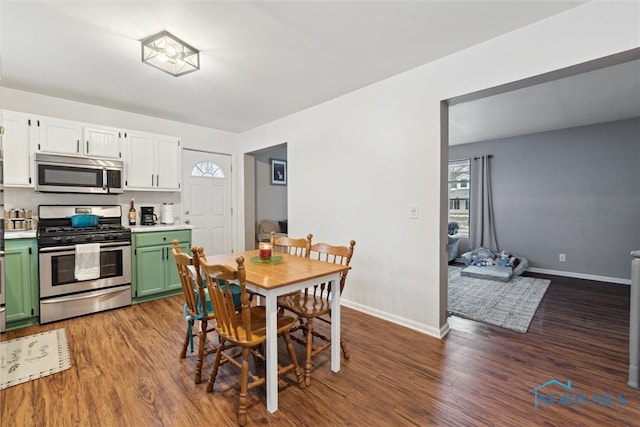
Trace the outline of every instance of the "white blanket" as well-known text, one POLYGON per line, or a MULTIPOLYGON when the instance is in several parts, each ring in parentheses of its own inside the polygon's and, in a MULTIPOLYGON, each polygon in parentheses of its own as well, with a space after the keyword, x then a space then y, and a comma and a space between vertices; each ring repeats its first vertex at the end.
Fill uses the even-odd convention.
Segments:
POLYGON ((75 278, 79 281, 90 280, 99 278, 100 274, 100 243, 92 243, 90 244, 80 244, 75 246, 75 278))

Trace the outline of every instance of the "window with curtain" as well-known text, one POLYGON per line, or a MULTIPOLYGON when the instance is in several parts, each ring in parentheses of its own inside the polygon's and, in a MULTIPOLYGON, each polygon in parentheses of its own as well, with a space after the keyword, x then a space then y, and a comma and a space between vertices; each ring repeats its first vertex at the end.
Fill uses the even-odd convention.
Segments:
POLYGON ((458 233, 463 236, 469 237, 469 212, 470 204, 469 200, 470 190, 470 159, 458 160, 449 162, 448 173, 448 187, 449 209, 448 222, 454 221, 459 224, 459 228, 458 233))
POLYGON ((219 166, 212 162, 208 161, 204 161, 195 165, 192 171, 191 176, 198 177, 205 177, 224 178, 225 176, 223 170, 219 166))

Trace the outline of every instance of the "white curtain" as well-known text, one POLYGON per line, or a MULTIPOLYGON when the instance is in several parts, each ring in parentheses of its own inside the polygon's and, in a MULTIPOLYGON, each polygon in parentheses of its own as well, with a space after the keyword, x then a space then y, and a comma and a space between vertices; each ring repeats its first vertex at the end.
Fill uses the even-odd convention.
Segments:
POLYGON ((490 249, 496 253, 499 249, 495 228, 491 189, 491 177, 490 164, 491 154, 473 158, 471 166, 471 200, 470 225, 471 242, 472 248, 484 247, 490 249))

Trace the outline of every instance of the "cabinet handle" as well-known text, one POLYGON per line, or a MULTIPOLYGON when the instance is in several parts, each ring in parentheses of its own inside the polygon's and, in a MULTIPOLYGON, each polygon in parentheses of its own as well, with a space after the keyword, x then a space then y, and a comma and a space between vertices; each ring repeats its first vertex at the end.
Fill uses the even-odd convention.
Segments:
POLYGON ((159 175, 160 174, 156 175, 156 186, 160 187, 159 186, 159 175))
POLYGON ((79 140, 77 140, 77 153, 79 153, 79 140))
POLYGON ((151 186, 153 187, 154 185, 154 175, 152 174, 151 186))
POLYGON ((87 139, 86 144, 86 153, 89 154, 89 142, 87 139))

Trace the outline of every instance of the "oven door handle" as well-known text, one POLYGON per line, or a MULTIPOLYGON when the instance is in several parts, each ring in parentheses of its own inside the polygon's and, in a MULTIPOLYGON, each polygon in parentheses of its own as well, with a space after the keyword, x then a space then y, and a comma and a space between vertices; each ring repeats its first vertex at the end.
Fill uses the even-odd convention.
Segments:
POLYGON ((116 293, 122 292, 124 290, 120 287, 115 289, 108 289, 104 291, 100 292, 90 292, 86 295, 72 295, 67 297, 48 299, 41 299, 40 302, 42 304, 47 304, 65 302, 73 301, 92 298, 111 294, 116 293))
MULTIPOLYGON (((40 248, 38 253, 56 252, 60 251, 64 251, 68 253, 75 253, 75 250, 71 248, 75 245, 66 245, 68 246, 52 247, 40 248)), ((132 243, 122 242, 115 242, 113 243, 101 243, 100 246, 101 249, 105 248, 126 247, 130 247, 132 243)))

